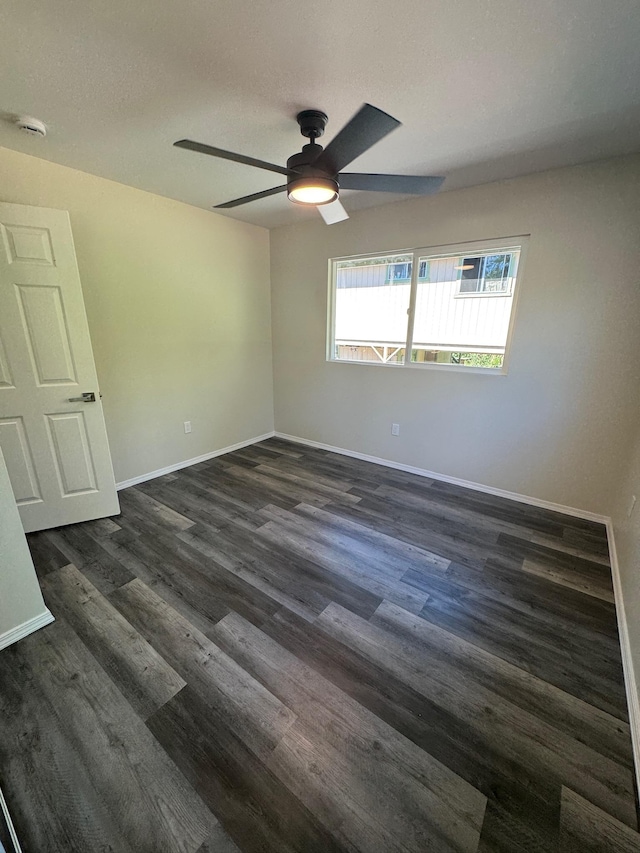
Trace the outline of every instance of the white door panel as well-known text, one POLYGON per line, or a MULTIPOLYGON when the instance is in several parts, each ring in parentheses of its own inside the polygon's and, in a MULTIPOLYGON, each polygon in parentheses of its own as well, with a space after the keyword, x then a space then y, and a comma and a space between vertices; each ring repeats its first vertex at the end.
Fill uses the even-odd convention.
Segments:
POLYGON ((83 411, 46 415, 48 429, 61 492, 64 496, 97 491, 95 472, 89 444, 83 411))
POLYGON ((30 226, 3 223, 1 227, 6 249, 6 255, 8 263, 24 263, 31 264, 35 263, 50 266, 55 266, 50 230, 46 227, 30 226))
POLYGON ((71 346, 63 306, 61 288, 53 285, 33 285, 15 284, 22 325, 21 331, 27 343, 34 377, 38 385, 47 385, 76 384, 76 373, 71 354, 71 346))
POLYGON ((35 530, 119 513, 119 508, 68 214, 62 211, 0 203, 0 441, 25 530, 35 530), (93 392, 96 402, 78 402, 84 392, 93 392))
POLYGON ((13 388, 14 386, 12 375, 9 366, 8 360, 2 339, 1 332, 0 335, 0 388, 13 388))
POLYGON ((41 502, 42 498, 30 448, 27 438, 22 417, 0 419, 0 446, 9 463, 8 467, 10 478, 16 501, 19 505, 28 503, 41 502))

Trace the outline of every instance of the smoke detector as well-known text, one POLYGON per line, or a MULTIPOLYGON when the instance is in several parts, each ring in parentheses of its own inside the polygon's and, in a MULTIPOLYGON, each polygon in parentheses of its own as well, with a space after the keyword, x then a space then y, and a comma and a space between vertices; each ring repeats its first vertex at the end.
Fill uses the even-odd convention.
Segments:
POLYGON ((45 137, 47 132, 46 125, 41 121, 32 117, 24 116, 19 118, 15 121, 15 125, 24 132, 34 136, 45 137))

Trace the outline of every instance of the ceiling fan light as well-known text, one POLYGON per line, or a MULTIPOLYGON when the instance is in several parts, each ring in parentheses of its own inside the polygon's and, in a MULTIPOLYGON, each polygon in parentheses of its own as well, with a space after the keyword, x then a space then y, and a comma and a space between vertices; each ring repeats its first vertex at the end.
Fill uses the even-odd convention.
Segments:
POLYGON ((338 198, 339 191, 338 182, 329 178, 317 177, 305 177, 294 179, 288 183, 287 191, 289 200, 295 203, 314 206, 331 203, 338 198))

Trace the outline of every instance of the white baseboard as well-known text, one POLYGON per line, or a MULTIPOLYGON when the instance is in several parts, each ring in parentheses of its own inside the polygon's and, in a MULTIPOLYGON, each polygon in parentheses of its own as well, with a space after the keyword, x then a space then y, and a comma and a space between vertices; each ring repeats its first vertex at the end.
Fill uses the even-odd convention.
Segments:
POLYGON ((629 637, 619 565, 612 522, 610 518, 607 522, 607 532, 616 611, 624 677, 625 688, 629 715, 631 735, 637 786, 640 791, 640 698, 629 637))
POLYGON ((208 460, 216 457, 251 445, 265 440, 274 436, 274 430, 262 435, 248 439, 220 449, 212 451, 203 455, 179 462, 166 467, 131 478, 127 480, 116 483, 117 491, 164 475, 208 460))
POLYGON ((54 617, 47 608, 45 611, 37 616, 7 631, 0 635, 0 650, 12 644, 54 621, 54 617))
POLYGON ((524 495, 458 478, 386 459, 369 455, 354 451, 303 438, 282 433, 275 431, 275 437, 297 443, 325 450, 376 464, 459 486, 473 490, 561 513, 567 515, 605 524, 610 520, 607 516, 524 495))

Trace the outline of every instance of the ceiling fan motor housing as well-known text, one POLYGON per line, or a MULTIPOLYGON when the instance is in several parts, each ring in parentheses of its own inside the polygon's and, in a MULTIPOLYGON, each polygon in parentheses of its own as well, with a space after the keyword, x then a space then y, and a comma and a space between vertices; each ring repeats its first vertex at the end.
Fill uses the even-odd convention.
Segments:
POLYGON ((324 148, 320 145, 311 143, 304 146, 301 152, 293 155, 287 159, 287 169, 294 171, 298 174, 289 177, 287 184, 287 191, 291 200, 297 203, 295 196, 290 193, 298 186, 308 184, 308 178, 314 178, 314 185, 325 187, 333 192, 335 196, 322 203, 329 203, 339 196, 339 185, 336 176, 328 174, 325 170, 314 168, 313 164, 324 148))

